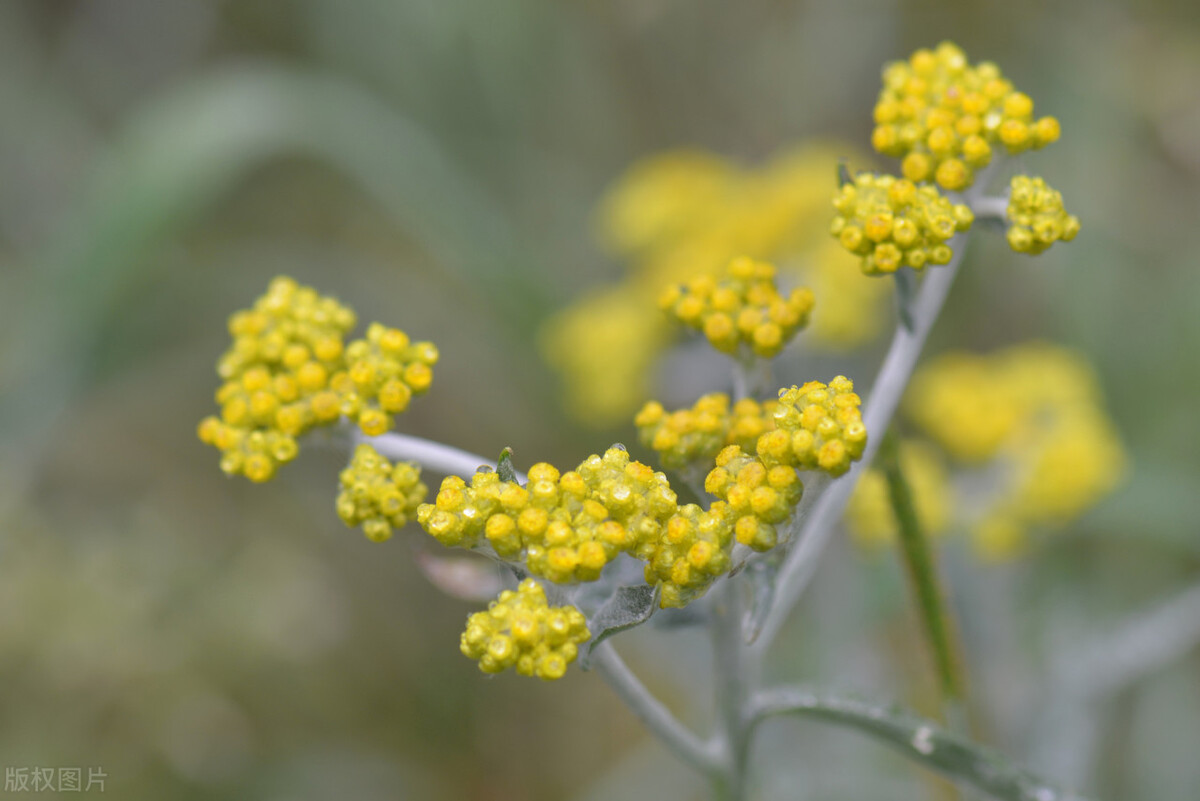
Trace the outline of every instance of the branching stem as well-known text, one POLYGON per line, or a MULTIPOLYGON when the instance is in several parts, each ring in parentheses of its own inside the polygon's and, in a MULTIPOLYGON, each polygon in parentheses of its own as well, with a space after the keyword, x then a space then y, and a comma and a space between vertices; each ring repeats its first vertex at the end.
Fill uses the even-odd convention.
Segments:
MULTIPOLYGON (((433 471, 470 478, 481 465, 495 469, 497 462, 470 452, 421 438, 392 432, 375 437, 356 435, 358 441, 370 444, 382 455, 392 460, 413 461, 433 471)), ((522 484, 527 483, 527 477, 518 471, 515 479, 522 484)))
POLYGON ((609 641, 604 641, 593 651, 591 665, 605 680, 632 712, 672 751, 682 760, 699 771, 714 778, 722 772, 722 765, 715 748, 705 744, 690 730, 682 724, 660 700, 651 693, 620 657, 609 641))
POLYGON ((754 725, 770 716, 793 714, 811 717, 855 729, 885 743, 911 759, 954 780, 964 782, 1000 801, 1084 801, 1081 797, 1058 789, 1040 778, 1011 764, 1004 756, 969 742, 931 722, 905 712, 852 699, 821 695, 794 687, 782 687, 760 692, 752 699, 751 721, 754 725))

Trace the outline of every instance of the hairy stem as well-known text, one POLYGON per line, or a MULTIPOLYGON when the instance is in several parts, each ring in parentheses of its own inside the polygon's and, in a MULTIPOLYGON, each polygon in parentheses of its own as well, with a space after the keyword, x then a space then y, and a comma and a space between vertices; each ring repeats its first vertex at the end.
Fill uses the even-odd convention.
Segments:
POLYGON ((593 651, 591 665, 606 681, 621 699, 652 733, 683 761, 702 773, 712 776, 718 775, 722 769, 718 757, 691 731, 681 723, 661 701, 650 692, 620 657, 609 641, 604 641, 593 651))
POLYGON ((961 234, 952 241, 954 256, 946 266, 931 268, 922 282, 911 307, 912 326, 898 326, 887 354, 873 384, 863 417, 869 438, 862 457, 846 475, 832 482, 818 500, 800 532, 798 541, 786 558, 780 570, 775 602, 754 648, 762 652, 767 649, 814 574, 818 559, 832 535, 858 479, 873 459, 882 439, 881 433, 887 430, 928 335, 936 320, 963 258, 967 236, 961 234))
POLYGON ((713 779, 717 801, 741 801, 745 798, 751 729, 748 725, 747 709, 753 672, 748 668, 742 631, 743 608, 740 583, 733 579, 729 579, 721 583, 715 605, 712 626, 718 726, 715 740, 721 748, 723 771, 713 779))
POLYGON ((947 608, 936 562, 936 553, 931 547, 916 513, 910 488, 903 474, 899 456, 898 440, 893 431, 888 433, 879 452, 879 462, 886 479, 889 497, 897 524, 901 556, 907 571, 936 669, 944 708, 962 699, 965 685, 962 669, 962 660, 952 621, 947 608))
POLYGON ((1082 797, 1062 791, 1040 778, 1010 763, 1006 757, 951 733, 931 722, 909 713, 852 699, 821 695, 798 688, 782 687, 760 692, 753 699, 751 720, 755 724, 771 716, 790 714, 803 715, 855 729, 885 743, 909 758, 954 780, 963 782, 1001 801, 1083 801, 1082 797))
MULTIPOLYGON (((414 461, 426 468, 451 475, 459 475, 469 478, 481 465, 496 469, 497 462, 470 452, 421 438, 397 433, 388 433, 374 438, 355 434, 357 440, 371 445, 382 455, 395 461, 414 461)), ((517 483, 526 484, 527 477, 518 471, 516 478, 517 483)))

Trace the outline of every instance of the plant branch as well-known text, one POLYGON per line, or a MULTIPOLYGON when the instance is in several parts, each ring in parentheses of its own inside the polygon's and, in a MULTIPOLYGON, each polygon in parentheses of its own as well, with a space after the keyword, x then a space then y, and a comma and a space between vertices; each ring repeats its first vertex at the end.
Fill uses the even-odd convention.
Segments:
POLYGON ((715 776, 721 772, 722 766, 713 751, 677 719, 665 705, 650 692, 620 657, 609 641, 605 641, 594 649, 591 660, 591 667, 599 673, 627 706, 663 743, 683 761, 706 775, 715 776))
POLYGON ((1132 684, 1144 676, 1169 664, 1200 644, 1200 585, 1196 585, 1148 612, 1140 613, 1112 633, 1085 649, 1062 674, 1080 682, 1078 688, 1083 694, 1096 698, 1108 695, 1132 684))
POLYGON ((747 718, 748 697, 753 676, 747 665, 742 629, 743 607, 740 583, 733 579, 727 579, 721 583, 715 605, 712 627, 718 726, 716 742, 720 744, 724 771, 713 780, 720 801, 742 801, 745 797, 750 739, 751 732, 747 718))
POLYGON ((753 700, 753 722, 757 723, 771 716, 790 714, 803 715, 855 729, 892 747, 910 759, 955 780, 964 782, 1002 801, 1083 801, 1082 797, 1061 791, 1040 778, 1014 765, 1003 755, 959 737, 931 722, 909 713, 852 699, 821 695, 798 688, 782 687, 760 692, 753 700))
MULTIPOLYGON (((355 440, 372 445, 381 455, 393 460, 414 461, 429 469, 451 475, 459 475, 468 478, 475 473, 478 467, 485 466, 495 469, 498 462, 463 450, 421 438, 392 432, 375 437, 368 437, 356 433, 355 440)), ((515 477, 518 483, 525 484, 528 478, 522 473, 518 472, 515 477)))
POLYGON ((967 237, 959 234, 952 242, 954 254, 950 264, 929 269, 912 304, 912 327, 898 326, 887 354, 872 386, 863 417, 868 433, 868 441, 862 457, 846 475, 832 482, 820 497, 804 524, 795 546, 787 556, 779 573, 777 597, 754 647, 761 652, 767 649, 814 574, 819 557, 833 533, 858 479, 871 463, 895 412, 928 335, 939 314, 965 253, 967 237))
POLYGON ((971 204, 972 210, 976 217, 981 219, 988 218, 1003 221, 1007 221, 1007 212, 1009 200, 1006 196, 982 196, 974 199, 971 204))

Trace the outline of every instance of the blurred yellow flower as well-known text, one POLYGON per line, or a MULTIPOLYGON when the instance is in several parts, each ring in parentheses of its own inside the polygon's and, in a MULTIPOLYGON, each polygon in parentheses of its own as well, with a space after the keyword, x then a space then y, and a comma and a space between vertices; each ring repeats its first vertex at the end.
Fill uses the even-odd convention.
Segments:
MULTIPOLYGON (((916 440, 905 440, 900 444, 899 457, 900 467, 911 493, 916 515, 926 536, 938 536, 946 533, 954 508, 954 496, 944 462, 935 449, 926 443, 916 440)), ((855 488, 847 509, 847 521, 850 533, 859 544, 870 548, 888 545, 894 542, 898 532, 885 476, 878 470, 873 468, 864 472, 855 488)))
POLYGON ((663 349, 672 341, 672 332, 655 305, 664 285, 685 283, 699 275, 717 275, 737 255, 775 262, 791 284, 805 283, 813 288, 819 302, 811 315, 815 342, 828 347, 853 347, 877 335, 886 316, 887 285, 863 278, 853 258, 828 246, 828 199, 839 158, 854 151, 849 145, 807 142, 782 152, 757 169, 741 167, 715 155, 697 150, 668 151, 638 162, 614 183, 598 207, 597 222, 600 239, 628 265, 625 278, 618 283, 591 291, 550 319, 542 332, 542 354, 563 376, 569 410, 581 421, 599 426, 623 422, 647 397, 648 374, 663 349))
POLYGON ((908 416, 956 459, 971 465, 987 466, 1001 478, 989 502, 967 513, 978 550, 986 557, 1004 558, 1020 552, 1030 528, 1062 526, 1085 512, 1116 487, 1125 469, 1126 457, 1115 427, 1103 409, 1096 377, 1083 356, 1068 349, 1044 343, 1028 343, 985 355, 951 352, 932 361, 917 373, 904 403, 908 416))

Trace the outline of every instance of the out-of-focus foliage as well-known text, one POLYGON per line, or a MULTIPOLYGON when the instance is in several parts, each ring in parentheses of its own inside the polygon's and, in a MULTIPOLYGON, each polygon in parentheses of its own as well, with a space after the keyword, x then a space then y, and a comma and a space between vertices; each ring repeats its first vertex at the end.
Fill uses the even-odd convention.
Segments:
MULTIPOLYGON (((591 675, 575 672, 549 686, 505 676, 487 682, 454 648, 471 606, 446 600, 415 568, 429 540, 411 525, 382 546, 346 532, 333 503, 349 451, 315 446, 268 486, 224 479, 193 427, 212 407, 214 362, 227 345, 224 319, 284 272, 440 348, 437 383, 404 413, 399 428, 490 455, 511 444, 520 462, 573 463, 615 440, 636 441, 631 415, 658 385, 676 387, 672 408, 723 388, 690 356, 661 363, 640 343, 670 340, 653 302, 664 283, 739 253, 777 261, 815 291, 812 327, 786 357, 866 382, 880 355, 870 344, 832 366, 812 340, 870 343, 892 324, 884 294, 828 236, 835 158, 865 153, 882 63, 951 38, 976 59, 989 59, 1062 125, 1063 143, 1019 158, 1065 196, 1082 232, 1033 261, 1013 254, 1001 235, 972 249, 930 349, 988 352, 1039 336, 1086 353, 1129 458, 1123 486, 1056 536, 1036 539, 1021 560, 982 568, 948 538, 943 563, 961 615, 983 738, 1100 797, 1187 798, 1200 783, 1200 767, 1183 745, 1200 739, 1196 652, 1057 717, 1045 679, 1062 654, 1195 580, 1200 562, 1200 434, 1191 400, 1200 392, 1200 229, 1193 223, 1200 196, 1200 29, 1191 0, 1054 8, 1028 3, 556 2, 550 0, 206 2, 202 0, 16 0, 0 4, 0 712, 0 765, 104 766, 115 797, 536 799, 624 797, 659 786, 675 767, 591 675), (568 409, 608 428, 573 423, 543 351, 559 364, 592 348, 628 374, 573 379, 568 409), (637 211, 617 211, 612 194, 664 154, 675 199, 631 198, 637 211), (720 207, 686 248, 669 219, 720 207)), ((835 547, 772 670, 921 706, 931 695, 896 565, 835 547)), ((764 798, 927 798, 927 780, 872 744, 817 727, 779 723, 763 732, 764 798)), ((682 632, 634 633, 628 649, 648 683, 691 720, 702 644, 682 632)))

